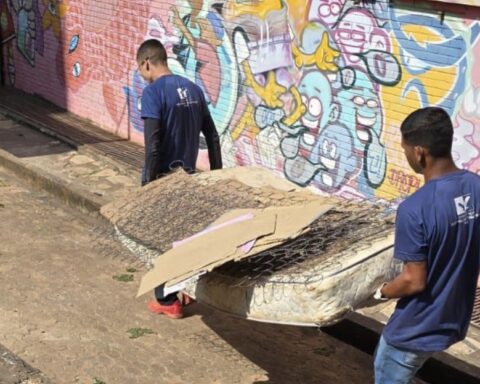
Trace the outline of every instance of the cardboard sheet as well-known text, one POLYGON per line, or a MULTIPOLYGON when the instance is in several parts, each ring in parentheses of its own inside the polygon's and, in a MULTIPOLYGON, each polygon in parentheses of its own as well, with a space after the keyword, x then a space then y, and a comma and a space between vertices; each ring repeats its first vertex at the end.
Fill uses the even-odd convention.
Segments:
POLYGON ((172 286, 201 273, 211 270, 229 261, 242 259, 278 245, 303 233, 313 221, 314 221, 334 206, 320 202, 312 202, 306 204, 288 207, 271 207, 263 210, 247 209, 242 209, 230 211, 223 215, 211 225, 210 229, 194 236, 186 241, 179 242, 177 246, 157 258, 154 269, 145 275, 141 283, 138 296, 142 295, 159 285, 165 283, 167 287, 172 286), (242 246, 255 240, 254 245, 247 248, 249 252, 242 251, 242 246), (252 215, 252 219, 244 220, 247 214, 252 215), (226 223, 233 223, 228 225, 221 225, 226 223))
POLYGON ((224 259, 236 252, 238 246, 260 237, 274 233, 277 219, 275 212, 256 211, 252 219, 238 222, 228 226, 220 227, 216 230, 203 234, 168 251, 157 258, 153 269, 142 278, 138 296, 142 295, 159 285, 168 282, 177 283, 174 278, 180 281, 207 269, 214 263, 224 259))

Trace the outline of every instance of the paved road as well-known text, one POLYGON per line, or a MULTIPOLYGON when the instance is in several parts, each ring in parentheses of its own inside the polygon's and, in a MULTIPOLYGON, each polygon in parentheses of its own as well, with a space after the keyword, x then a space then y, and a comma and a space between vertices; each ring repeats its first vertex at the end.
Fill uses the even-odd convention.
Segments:
MULTIPOLYGON (((142 271, 134 272, 134 282, 119 282, 112 277, 126 273, 126 269, 133 266, 129 254, 113 240, 95 219, 68 208, 47 194, 33 190, 15 176, 0 168, 0 335, 0 343, 30 365, 40 370, 55 383, 109 384, 190 383, 340 383, 363 384, 372 382, 371 357, 314 329, 270 325, 239 320, 197 304, 188 308, 188 317, 182 320, 172 320, 148 313, 145 309, 146 298, 134 299, 142 271), (135 339, 130 339, 127 331, 132 328, 144 328, 154 332, 135 339)), ((8 372, 0 358, 0 383, 9 383, 8 372)))

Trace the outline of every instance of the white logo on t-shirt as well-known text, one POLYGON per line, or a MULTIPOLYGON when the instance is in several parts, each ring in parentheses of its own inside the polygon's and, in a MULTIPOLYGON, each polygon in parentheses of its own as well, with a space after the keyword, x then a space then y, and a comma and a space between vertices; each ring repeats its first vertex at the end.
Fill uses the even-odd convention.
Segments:
POLYGON ((188 99, 188 90, 185 88, 177 88, 177 91, 179 96, 182 101, 188 99))
POLYGON ((461 196, 454 199, 457 213, 458 216, 462 216, 466 214, 469 210, 469 205, 468 205, 471 199, 471 195, 469 194, 467 195, 461 196))
POLYGON ((199 103, 198 102, 198 101, 193 99, 190 95, 190 91, 186 88, 180 87, 176 89, 180 100, 181 101, 177 103, 177 106, 188 107, 191 105, 199 103))

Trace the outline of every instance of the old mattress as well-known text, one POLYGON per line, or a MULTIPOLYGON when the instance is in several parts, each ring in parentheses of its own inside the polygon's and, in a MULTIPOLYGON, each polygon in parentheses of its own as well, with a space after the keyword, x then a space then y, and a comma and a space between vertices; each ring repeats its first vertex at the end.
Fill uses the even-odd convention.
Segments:
POLYGON ((397 271, 392 259, 393 233, 393 218, 391 210, 387 207, 366 202, 353 202, 322 196, 300 189, 265 170, 243 168, 201 173, 191 176, 178 172, 157 181, 141 189, 128 199, 117 201, 102 208, 102 213, 114 224, 119 240, 147 265, 151 267, 157 257, 170 249, 173 243, 193 235, 204 229, 222 215, 234 209, 249 208, 285 207, 319 201, 330 203, 334 207, 311 223, 310 227, 299 236, 240 261, 230 261, 195 279, 191 279, 184 288, 187 293, 201 302, 237 316, 259 321, 300 325, 327 325, 340 320, 350 311, 361 306, 383 280, 390 278, 397 271))

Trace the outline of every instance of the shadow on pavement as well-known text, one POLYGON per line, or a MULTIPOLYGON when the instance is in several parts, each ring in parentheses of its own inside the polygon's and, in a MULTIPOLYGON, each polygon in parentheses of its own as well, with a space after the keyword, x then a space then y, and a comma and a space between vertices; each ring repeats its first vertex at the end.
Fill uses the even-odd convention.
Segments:
MULTIPOLYGON (((199 304, 186 308, 186 315, 200 315, 203 322, 236 351, 268 374, 268 379, 254 382, 258 384, 263 383, 275 384, 285 383, 339 383, 348 382, 352 384, 362 384, 373 381, 372 360, 370 356, 354 348, 339 341, 315 328, 299 327, 262 323, 235 318, 199 304)), ((227 348, 224 353, 228 359, 229 352, 227 348)))

